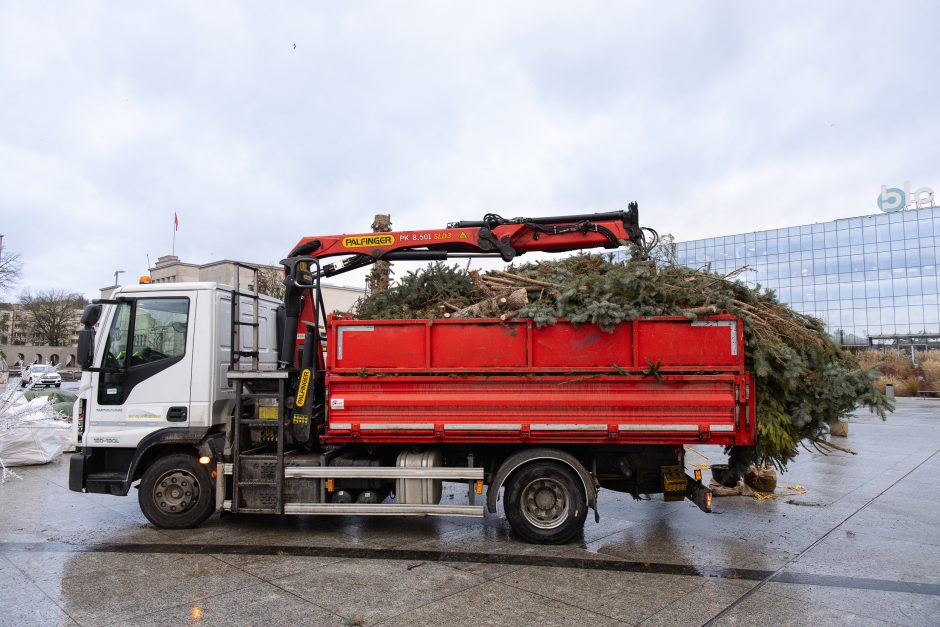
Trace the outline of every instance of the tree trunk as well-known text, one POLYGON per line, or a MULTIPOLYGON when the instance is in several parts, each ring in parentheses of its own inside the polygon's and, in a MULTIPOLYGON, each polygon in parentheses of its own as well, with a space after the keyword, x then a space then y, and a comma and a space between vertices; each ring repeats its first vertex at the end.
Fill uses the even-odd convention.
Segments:
POLYGON ((451 318, 484 318, 499 317, 504 314, 516 311, 528 303, 527 290, 523 287, 508 293, 504 296, 497 296, 489 298, 454 312, 451 318))

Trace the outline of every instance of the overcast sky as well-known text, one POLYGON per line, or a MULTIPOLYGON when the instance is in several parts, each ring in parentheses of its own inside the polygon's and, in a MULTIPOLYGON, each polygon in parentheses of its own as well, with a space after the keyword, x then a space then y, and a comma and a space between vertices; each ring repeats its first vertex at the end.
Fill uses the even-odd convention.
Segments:
POLYGON ((176 254, 198 264, 227 257, 267 263, 281 259, 303 235, 368 231, 373 213, 391 212, 395 229, 432 228, 493 212, 509 216, 616 210, 638 200, 642 223, 682 240, 874 213, 881 184, 931 186, 940 191, 940 120, 938 94, 940 5, 928 2, 782 2, 622 3, 389 3, 230 3, 17 3, 0 0, 0 225, 5 251, 19 252, 26 267, 18 291, 66 286, 94 298, 119 269, 132 281, 171 248, 173 211, 179 215, 176 254))

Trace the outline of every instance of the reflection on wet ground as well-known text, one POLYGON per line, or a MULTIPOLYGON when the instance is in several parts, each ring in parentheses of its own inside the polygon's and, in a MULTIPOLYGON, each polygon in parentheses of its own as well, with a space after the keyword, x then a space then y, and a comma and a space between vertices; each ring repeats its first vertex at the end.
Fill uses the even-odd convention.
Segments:
MULTIPOLYGON (((940 489, 935 478, 940 462, 940 400, 901 400, 898 411, 886 424, 864 412, 854 417, 844 444, 860 454, 826 457, 805 451, 780 482, 808 487, 806 495, 767 501, 736 497, 715 500, 715 514, 705 515, 690 503, 634 502, 628 495, 601 493, 601 522, 589 520, 582 539, 565 546, 532 546, 514 539, 502 515, 481 520, 452 518, 213 517, 197 530, 169 531, 153 529, 138 511, 136 499, 71 493, 67 489, 67 462, 16 470, 23 479, 0 486, 0 624, 239 624, 267 622, 305 624, 575 624, 643 624, 834 623, 931 624, 940 616, 940 489)), ((721 461, 721 450, 702 446, 697 452, 721 461)), ((462 488, 446 493, 445 500, 466 498, 462 488)))
POLYGON ((706 577, 801 584, 846 588, 906 592, 940 596, 940 584, 920 583, 845 576, 816 575, 805 573, 694 565, 556 556, 528 555, 509 553, 490 553, 389 548, 228 544, 111 544, 107 543, 84 545, 53 542, 9 542, 0 545, 3 552, 30 553, 101 553, 278 556, 398 560, 549 567, 706 577))

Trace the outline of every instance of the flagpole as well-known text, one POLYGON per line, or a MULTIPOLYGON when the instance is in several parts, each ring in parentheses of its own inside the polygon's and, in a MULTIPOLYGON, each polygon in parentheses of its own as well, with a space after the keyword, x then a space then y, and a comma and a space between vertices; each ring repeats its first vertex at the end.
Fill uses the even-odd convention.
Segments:
POLYGON ((174 226, 172 242, 172 249, 171 254, 175 256, 175 244, 176 224, 174 219, 174 226))

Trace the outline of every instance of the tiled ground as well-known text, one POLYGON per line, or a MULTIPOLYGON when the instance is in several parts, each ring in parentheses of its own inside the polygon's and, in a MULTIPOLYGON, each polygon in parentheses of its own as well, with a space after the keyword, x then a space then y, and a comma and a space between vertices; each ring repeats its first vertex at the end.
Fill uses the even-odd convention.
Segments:
MULTIPOLYGON (((940 400, 900 400, 898 411, 885 423, 863 412, 852 420, 849 437, 839 441, 859 455, 802 453, 780 483, 806 485, 808 494, 762 502, 743 497, 716 499, 714 515, 704 515, 690 503, 636 502, 626 495, 604 492, 600 497, 601 522, 588 521, 583 538, 563 547, 530 546, 513 538, 502 515, 473 519, 213 517, 199 529, 175 532, 152 529, 139 511, 136 499, 72 493, 67 490, 67 460, 45 466, 15 469, 22 478, 0 486, 0 624, 290 625, 417 624, 477 625, 504 624, 561 625, 586 624, 698 625, 714 619, 717 624, 935 624, 940 622, 940 537, 940 400), (669 565, 697 566, 701 572, 723 575, 672 574, 669 565), (760 580, 778 570, 795 584, 760 580), (350 548, 367 549, 368 559, 343 555, 350 548), (455 552, 474 554, 469 561, 448 559, 455 552), (544 565, 530 565, 532 558, 553 558, 544 565), (931 584, 909 592, 915 584, 931 584)), ((720 460, 720 451, 700 446, 697 451, 720 460)))

